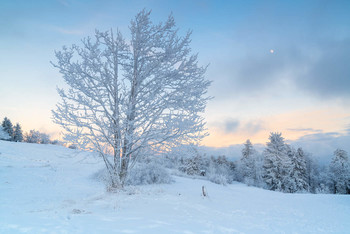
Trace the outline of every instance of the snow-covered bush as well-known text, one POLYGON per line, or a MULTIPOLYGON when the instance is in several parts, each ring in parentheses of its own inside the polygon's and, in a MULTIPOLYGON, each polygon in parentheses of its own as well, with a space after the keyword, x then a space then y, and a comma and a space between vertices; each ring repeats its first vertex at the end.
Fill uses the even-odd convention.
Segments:
MULTIPOLYGON (((167 184, 173 181, 170 174, 166 168, 160 163, 162 160, 155 157, 151 157, 153 160, 148 159, 144 162, 140 163, 136 163, 136 164, 130 172, 126 180, 125 185, 136 185, 159 184, 167 184)), ((109 177, 110 176, 106 168, 104 168, 92 175, 92 178, 105 183, 107 187, 111 187, 111 181, 109 177)))
POLYGON ((172 182, 172 179, 168 171, 160 164, 154 161, 152 161, 148 163, 140 163, 136 164, 134 168, 130 171, 126 180, 126 185, 135 185, 156 184, 167 184, 172 182))
POLYGON ((0 126, 0 140, 9 140, 11 137, 6 131, 5 132, 2 126, 0 126))
POLYGON ((30 143, 45 144, 49 144, 50 142, 50 136, 48 134, 42 133, 38 131, 34 130, 30 130, 30 132, 25 134, 24 139, 25 142, 30 143))
POLYGON ((225 185, 229 183, 229 181, 227 176, 223 174, 209 173, 207 177, 209 180, 210 181, 214 183, 219 184, 225 185))
POLYGON ((233 162, 229 161, 225 156, 213 157, 213 155, 210 159, 209 164, 207 169, 207 173, 206 175, 209 180, 215 183, 220 184, 228 184, 233 182, 235 178, 235 174, 234 169, 235 171, 235 166, 233 162))
POLYGON ((196 177, 206 179, 218 184, 226 184, 231 183, 236 178, 234 173, 235 167, 234 163, 228 160, 225 156, 213 157, 209 157, 205 154, 199 151, 198 146, 194 145, 183 145, 173 149, 165 155, 165 165, 169 168, 173 169, 178 172, 183 176, 196 177))
POLYGON ((205 176, 208 166, 207 160, 200 155, 199 154, 192 158, 182 158, 181 163, 178 167, 178 170, 188 175, 192 175, 205 176))

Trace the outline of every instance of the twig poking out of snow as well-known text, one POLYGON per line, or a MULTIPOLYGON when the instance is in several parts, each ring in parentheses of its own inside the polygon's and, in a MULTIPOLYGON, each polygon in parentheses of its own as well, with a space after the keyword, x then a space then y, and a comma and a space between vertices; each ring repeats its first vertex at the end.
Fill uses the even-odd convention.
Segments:
POLYGON ((208 195, 206 190, 205 186, 202 186, 202 195, 205 197, 208 195))

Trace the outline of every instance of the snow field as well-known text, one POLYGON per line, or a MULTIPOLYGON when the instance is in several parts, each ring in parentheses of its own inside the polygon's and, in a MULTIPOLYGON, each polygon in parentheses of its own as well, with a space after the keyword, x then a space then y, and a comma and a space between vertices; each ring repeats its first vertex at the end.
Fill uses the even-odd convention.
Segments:
POLYGON ((240 183, 224 186, 202 180, 174 177, 175 183, 162 185, 130 186, 123 191, 107 192, 104 184, 94 179, 93 175, 104 166, 102 161, 91 153, 68 149, 60 146, 19 143, 0 141, 0 233, 350 233, 350 196, 323 194, 287 194, 250 187, 240 183), (207 189, 208 197, 202 197, 202 185, 207 189))

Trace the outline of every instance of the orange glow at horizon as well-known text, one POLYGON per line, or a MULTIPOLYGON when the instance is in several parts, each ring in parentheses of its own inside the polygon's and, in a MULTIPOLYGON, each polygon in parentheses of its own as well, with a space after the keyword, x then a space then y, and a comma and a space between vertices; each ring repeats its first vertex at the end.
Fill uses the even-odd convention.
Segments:
POLYGON ((208 129, 210 135, 202 141, 202 145, 213 147, 225 147, 237 144, 243 144, 247 139, 251 140, 253 144, 265 144, 268 140, 270 132, 281 132, 283 137, 287 140, 296 140, 303 136, 316 133, 337 132, 341 134, 345 133, 345 129, 349 121, 349 113, 343 110, 332 108, 327 109, 305 110, 294 111, 273 116, 267 116, 261 120, 264 124, 262 129, 254 133, 250 133, 239 128, 230 134, 217 127, 213 126, 208 129))
MULTIPOLYGON (((287 140, 296 140, 301 137, 310 134, 318 133, 335 132, 343 134, 348 127, 350 120, 350 115, 349 111, 340 107, 328 107, 309 109, 308 108, 267 116, 259 116, 259 122, 261 122, 261 130, 254 132, 250 132, 239 126, 232 133, 225 132, 223 127, 219 125, 211 124, 218 119, 225 119, 218 116, 208 120, 209 124, 207 125, 210 135, 202 140, 201 144, 210 147, 225 147, 237 144, 243 144, 247 139, 251 140, 253 144, 265 144, 268 140, 270 132, 281 132, 283 137, 287 140)), ((57 125, 52 122, 50 110, 42 109, 23 118, 21 115, 7 115, 14 124, 20 122, 23 132, 28 132, 33 129, 49 134, 52 140, 57 139, 62 140, 61 130, 63 130, 57 125)), ((246 122, 241 119, 239 124, 244 125, 253 119, 246 119, 246 122)))

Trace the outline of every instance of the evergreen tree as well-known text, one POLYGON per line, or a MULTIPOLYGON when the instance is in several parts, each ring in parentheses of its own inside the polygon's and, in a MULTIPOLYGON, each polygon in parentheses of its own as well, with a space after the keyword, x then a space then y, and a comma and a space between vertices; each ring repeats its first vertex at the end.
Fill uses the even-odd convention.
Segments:
POLYGON ((292 160, 295 156, 296 152, 294 148, 289 145, 285 144, 286 149, 286 153, 288 160, 285 161, 284 165, 285 173, 286 173, 284 177, 283 178, 283 182, 284 186, 283 190, 286 192, 293 193, 297 191, 296 186, 297 188, 295 177, 294 179, 293 171, 294 167, 292 163, 292 160))
POLYGON ((243 182, 250 185, 255 185, 256 179, 257 179, 256 172, 255 158, 256 152, 250 140, 249 139, 244 143, 244 147, 242 150, 242 157, 239 162, 239 170, 238 168, 239 173, 239 177, 238 179, 243 182))
POLYGON ((309 192, 313 193, 317 193, 319 190, 321 182, 320 173, 320 167, 316 161, 312 158, 311 159, 311 155, 307 154, 306 155, 304 151, 306 162, 306 177, 309 190, 309 192))
POLYGON ((334 193, 346 194, 350 194, 350 168, 348 156, 346 151, 339 149, 338 149, 334 152, 334 156, 330 164, 329 169, 329 175, 331 184, 330 185, 330 190, 334 193))
POLYGON ((296 152, 292 147, 287 147, 291 149, 288 150, 288 155, 290 160, 289 177, 286 177, 288 181, 287 190, 292 193, 297 192, 309 191, 308 190, 307 175, 307 171, 306 160, 304 152, 302 148, 298 148, 296 152))
POLYGON ((3 130, 6 132, 7 132, 10 137, 10 139, 8 140, 13 141, 13 137, 14 135, 12 122, 6 117, 5 117, 2 123, 3 130))
POLYGON ((268 189, 276 191, 285 191, 285 179, 288 174, 288 167, 285 165, 288 165, 289 159, 287 155, 287 148, 285 144, 284 139, 281 135, 281 133, 271 133, 269 137, 270 142, 267 142, 267 146, 263 152, 264 156, 264 163, 263 167, 264 169, 264 173, 263 178, 266 184, 268 189))
POLYGON ((263 180, 264 170, 263 166, 264 164, 264 156, 262 154, 256 153, 254 158, 255 168, 255 180, 254 184, 255 186, 263 188, 265 185, 264 178, 263 180))
POLYGON ((22 142, 23 140, 23 133, 20 125, 17 123, 14 128, 14 135, 13 140, 16 142, 22 142))

